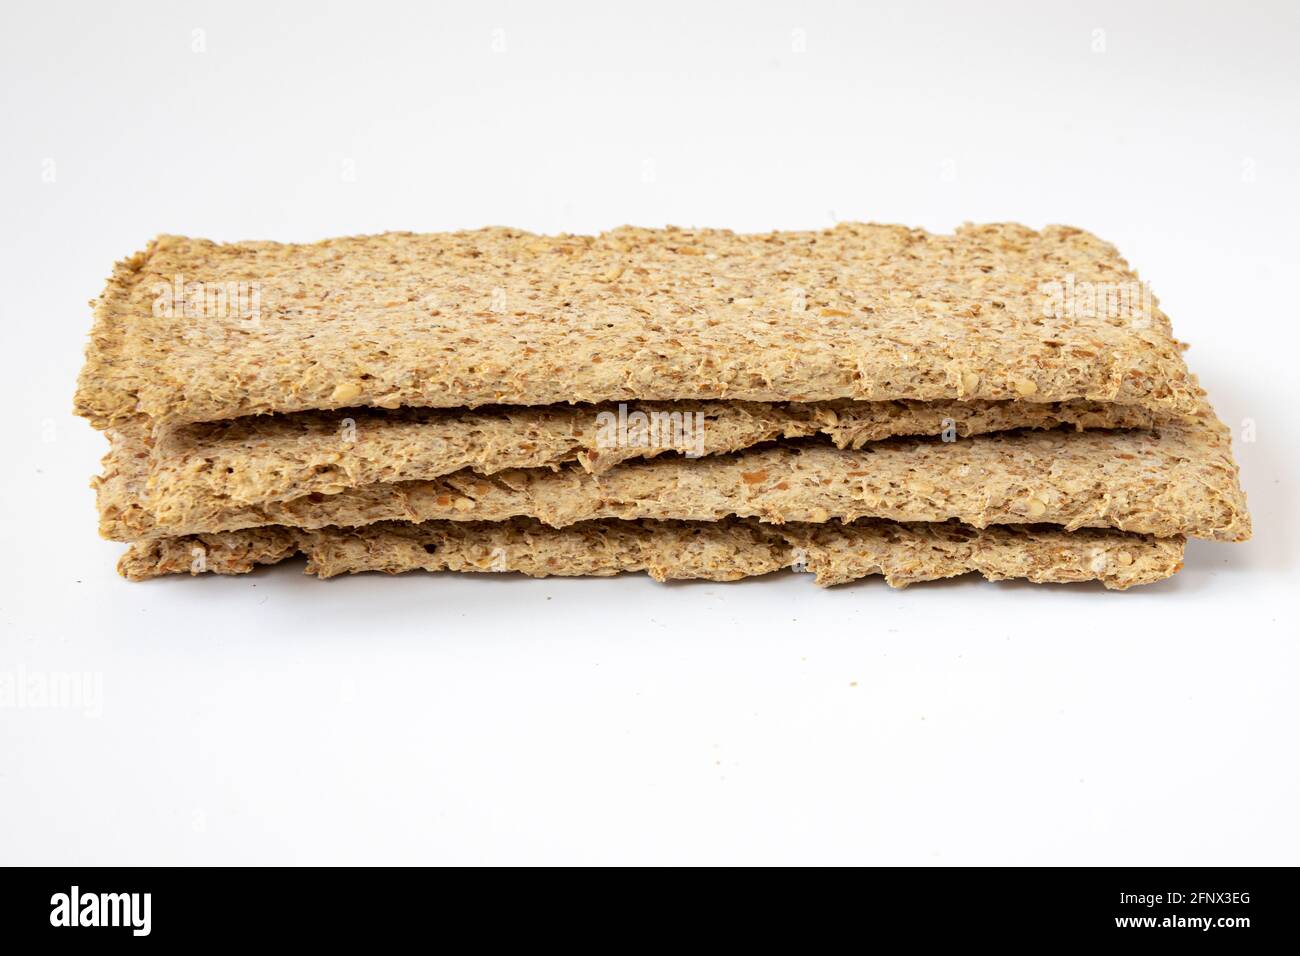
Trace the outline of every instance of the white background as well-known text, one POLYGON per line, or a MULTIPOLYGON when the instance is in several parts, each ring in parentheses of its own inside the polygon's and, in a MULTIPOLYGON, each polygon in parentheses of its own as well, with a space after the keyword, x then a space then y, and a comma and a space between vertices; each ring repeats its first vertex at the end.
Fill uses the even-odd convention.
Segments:
POLYGON ((13 3, 0 13, 0 291, 5 425, 0 675, 93 674, 103 688, 94 708, 0 708, 0 863, 320 862, 1293 864, 1300 862, 1295 508, 1300 71, 1295 3, 898 3, 282 4, 13 3), (1249 545, 1191 544, 1185 571, 1170 582, 1121 594, 1090 586, 994 585, 970 578, 893 592, 877 579, 827 592, 792 574, 731 585, 416 575, 316 581, 290 565, 242 578, 124 583, 112 568, 123 547, 97 539, 89 480, 106 443, 68 410, 95 297, 114 263, 163 231, 223 239, 305 240, 392 229, 431 231, 501 223, 541 231, 588 232, 627 223, 764 229, 826 227, 836 218, 908 223, 946 232, 966 220, 1079 224, 1114 242, 1152 284, 1236 442, 1257 533, 1249 545))

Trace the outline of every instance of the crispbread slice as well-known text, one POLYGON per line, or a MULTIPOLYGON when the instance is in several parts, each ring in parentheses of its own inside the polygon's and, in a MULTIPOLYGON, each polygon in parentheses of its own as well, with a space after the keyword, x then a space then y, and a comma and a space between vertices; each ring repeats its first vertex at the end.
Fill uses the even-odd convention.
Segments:
POLYGON ((499 520, 526 515, 557 527, 598 518, 642 518, 708 521, 734 515, 770 522, 852 520, 862 517, 931 522, 956 519, 978 528, 996 524, 1049 523, 1069 528, 1098 527, 1169 536, 1184 534, 1229 541, 1248 538, 1250 525, 1226 429, 1206 407, 1198 419, 1163 424, 1149 431, 1067 433, 1050 431, 978 436, 954 442, 896 439, 853 449, 839 449, 821 442, 789 443, 693 460, 678 456, 623 463, 595 476, 575 463, 555 469, 518 469, 485 476, 467 469, 435 480, 385 483, 261 505, 230 508, 221 500, 192 501, 186 524, 161 526, 150 512, 145 495, 149 454, 141 442, 117 435, 98 486, 102 534, 124 540, 280 524, 305 528, 361 526, 384 520, 499 520))
POLYGON ((361 571, 517 571, 531 576, 570 575, 604 576, 642 570, 658 580, 690 578, 729 581, 791 567, 812 572, 818 585, 832 585, 879 573, 893 587, 976 572, 993 581, 1021 577, 1038 583, 1098 580, 1112 590, 1159 581, 1180 569, 1185 541, 1107 531, 1066 532, 1048 528, 999 527, 980 530, 954 524, 904 524, 867 520, 850 524, 769 526, 744 518, 702 523, 604 520, 555 529, 525 518, 501 522, 384 523, 360 529, 324 529, 313 531, 279 527, 161 539, 133 544, 118 566, 123 576, 138 580, 174 573, 242 573, 304 552, 308 571, 324 578, 361 571))
POLYGON ((203 509, 218 501, 228 508, 288 500, 314 493, 329 494, 369 484, 430 479, 468 468, 485 475, 513 468, 555 467, 575 460, 588 472, 600 474, 622 461, 673 451, 692 456, 733 452, 768 441, 824 435, 837 446, 856 448, 894 435, 948 435, 956 438, 1018 428, 1052 428, 1066 423, 1078 429, 1151 427, 1158 419, 1141 407, 1084 402, 1056 403, 1000 402, 834 402, 822 403, 681 402, 586 406, 519 406, 478 410, 416 409, 315 412, 186 425, 164 430, 152 441, 147 489, 150 508, 162 524, 182 526, 203 518, 203 509))
POLYGON ((727 231, 619 229, 596 237, 545 237, 503 228, 434 235, 388 234, 293 246, 259 241, 226 245, 166 235, 118 266, 100 303, 75 408, 100 428, 118 426, 142 413, 160 425, 349 406, 469 407, 493 403, 530 405, 635 400, 1096 400, 1186 414, 1199 399, 1164 316, 1113 247, 1078 229, 1054 226, 1039 232, 1011 224, 967 226, 948 236, 895 226, 841 224, 825 231, 738 235, 727 231))

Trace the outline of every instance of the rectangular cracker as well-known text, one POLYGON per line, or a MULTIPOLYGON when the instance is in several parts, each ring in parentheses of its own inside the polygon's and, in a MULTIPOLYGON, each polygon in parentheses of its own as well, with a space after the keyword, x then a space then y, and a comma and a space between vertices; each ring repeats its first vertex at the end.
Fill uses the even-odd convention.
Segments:
POLYGON ((1112 246, 1081 230, 1053 225, 1039 232, 1014 224, 968 225, 947 236, 896 226, 843 223, 822 231, 738 235, 728 231, 624 228, 596 236, 540 236, 504 228, 429 235, 394 233, 297 245, 260 242, 225 244, 165 235, 117 266, 100 300, 75 407, 99 428, 117 427, 140 414, 164 425, 338 407, 461 407, 645 400, 1094 400, 1184 414, 1199 399, 1165 317, 1148 294, 1124 296, 1139 280, 1112 246))
POLYGON ((1003 402, 836 402, 820 403, 681 402, 586 406, 512 406, 477 410, 417 409, 310 412, 163 428, 151 443, 147 489, 150 509, 163 524, 184 525, 193 521, 205 502, 223 501, 227 507, 257 505, 373 484, 434 478, 467 468, 484 475, 517 468, 553 468, 575 460, 586 471, 597 475, 626 460, 674 451, 694 457, 732 452, 774 440, 824 436, 837 446, 855 448, 889 437, 948 433, 956 438, 1020 428, 1141 428, 1155 425, 1156 415, 1140 407, 1085 402, 1053 403, 1003 402))
POLYGON ((228 507, 224 499, 190 500, 184 523, 161 526, 147 505, 148 450, 140 440, 117 435, 97 486, 103 535, 122 540, 280 525, 307 528, 362 526, 385 520, 501 520, 524 515, 557 527, 597 518, 715 520, 734 515, 774 523, 882 518, 906 522, 941 522, 955 519, 975 527, 1003 524, 1044 523, 1076 528, 1112 528, 1161 536, 1189 535, 1227 541, 1245 540, 1251 527, 1226 429, 1205 406, 1200 417, 1141 431, 1029 432, 978 436, 958 441, 896 439, 845 450, 822 442, 786 443, 693 460, 675 455, 624 463, 592 475, 575 462, 555 469, 517 469, 486 476, 468 469, 430 480, 382 483, 254 506, 228 507))
POLYGON ((121 573, 134 581, 175 573, 242 573, 301 554, 308 556, 307 571, 323 578, 363 571, 514 571, 533 576, 567 575, 604 576, 642 570, 658 580, 691 579, 730 581, 792 567, 814 573, 817 585, 829 586, 880 573, 892 587, 975 572, 990 580, 1021 578, 1040 583, 1098 580, 1113 590, 1168 578, 1181 568, 1185 541, 1107 531, 1001 527, 978 530, 956 524, 904 524, 867 520, 851 524, 770 526, 742 518, 703 523, 605 520, 554 529, 526 518, 501 522, 384 523, 360 529, 305 530, 279 527, 161 539, 133 544, 118 566, 121 573))

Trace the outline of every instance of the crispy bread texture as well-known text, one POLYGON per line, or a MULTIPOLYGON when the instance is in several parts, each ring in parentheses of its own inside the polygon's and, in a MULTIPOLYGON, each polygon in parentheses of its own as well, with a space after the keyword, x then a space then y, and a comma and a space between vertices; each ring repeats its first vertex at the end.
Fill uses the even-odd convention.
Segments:
POLYGON ((997 527, 980 530, 956 524, 902 524, 873 520, 842 524, 770 526, 746 518, 704 522, 602 520, 555 529, 528 518, 498 522, 381 523, 358 529, 303 529, 276 527, 159 539, 131 545, 118 570, 132 580, 187 573, 239 574, 304 553, 308 572, 323 578, 364 571, 402 572, 412 570, 476 572, 511 571, 533 576, 605 576, 641 570, 657 580, 690 579, 730 581, 789 568, 812 573, 818 585, 829 586, 879 574, 893 587, 975 572, 990 580, 1023 579, 1038 583, 1097 581, 1114 590, 1162 580, 1181 568, 1185 540, 1094 530, 1067 532, 1055 528, 997 527))
POLYGON ((363 406, 387 408, 728 399, 769 402, 853 399, 1100 401, 1177 414, 1193 412, 1199 396, 1165 316, 1114 247, 1080 229, 1053 225, 1040 231, 1013 224, 968 225, 947 236, 899 226, 842 223, 828 230, 743 235, 721 230, 622 228, 596 236, 541 236, 506 228, 424 235, 393 233, 300 245, 259 242, 226 244, 166 235, 117 266, 99 302, 75 409, 103 430, 143 414, 157 425, 231 419, 246 415, 363 406))

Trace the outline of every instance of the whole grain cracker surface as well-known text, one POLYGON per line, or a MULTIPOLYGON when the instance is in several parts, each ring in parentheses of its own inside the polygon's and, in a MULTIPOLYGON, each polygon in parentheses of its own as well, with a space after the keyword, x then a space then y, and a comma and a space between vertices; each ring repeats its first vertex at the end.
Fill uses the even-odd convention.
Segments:
POLYGON ((1038 231, 1014 224, 970 225, 944 236, 899 226, 842 223, 828 230, 745 235, 718 230, 623 228, 596 236, 541 236, 506 228, 428 235, 393 233, 296 245, 262 242, 225 244, 165 235, 119 265, 99 302, 75 409, 101 429, 118 426, 141 414, 163 425, 267 413, 350 407, 522 405, 639 400, 1094 400, 1185 414, 1199 399, 1164 315, 1149 296, 1124 296, 1139 280, 1112 246, 1079 229, 1054 225, 1038 231))

